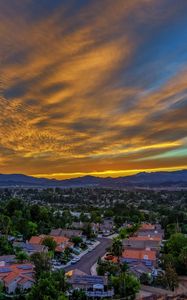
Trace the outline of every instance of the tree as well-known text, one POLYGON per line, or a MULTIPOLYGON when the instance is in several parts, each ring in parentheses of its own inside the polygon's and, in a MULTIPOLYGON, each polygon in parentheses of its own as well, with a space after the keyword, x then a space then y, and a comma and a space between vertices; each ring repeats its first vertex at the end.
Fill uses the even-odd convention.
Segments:
POLYGON ((85 234, 89 240, 91 238, 94 236, 92 229, 92 227, 90 223, 89 223, 83 228, 85 234))
POLYGON ((103 276, 107 273, 110 275, 114 275, 119 272, 119 265, 113 263, 109 261, 100 261, 102 260, 98 261, 97 272, 98 275, 103 276))
POLYGON ((48 254, 49 253, 35 253, 31 255, 31 262, 33 262, 35 266, 36 278, 38 279, 41 275, 43 272, 47 272, 51 270, 51 267, 50 258, 48 254))
POLYGON ((27 300, 45 300, 43 299, 52 300, 57 300, 59 296, 59 294, 51 278, 42 278, 38 280, 38 282, 34 285, 33 286, 28 296, 27 300))
POLYGON ((68 299, 64 294, 60 294, 62 295, 58 296, 58 300, 68 300, 68 299))
POLYGON ((11 220, 10 217, 9 217, 5 215, 1 215, 0 218, 0 230, 3 234, 8 235, 10 231, 11 224, 11 220))
POLYGON ((56 241, 51 237, 49 236, 47 237, 45 237, 42 243, 44 245, 47 247, 48 247, 49 251, 54 251, 56 249, 57 245, 56 241))
POLYGON ((149 285, 152 281, 152 278, 150 274, 146 273, 142 273, 140 277, 140 280, 141 284, 149 285))
POLYGON ((184 264, 184 265, 187 270, 187 247, 184 247, 181 251, 180 256, 179 254, 179 259, 182 264, 184 264))
POLYGON ((52 300, 67 300, 67 299, 64 293, 67 289, 69 285, 68 285, 66 280, 64 271, 63 270, 59 270, 59 271, 51 273, 52 272, 43 272, 40 277, 36 283, 32 288, 29 294, 27 299, 30 300, 45 300, 43 299, 52 300))
POLYGON ((0 237, 0 255, 13 254, 14 252, 13 253, 13 248, 11 244, 7 239, 6 237, 0 237))
POLYGON ((177 286, 178 288, 178 277, 176 272, 174 268, 170 265, 168 265, 165 271, 165 275, 167 284, 170 290, 173 291, 174 291, 177 286))
POLYGON ((3 293, 3 285, 1 281, 0 283, 0 300, 4 300, 5 298, 4 294, 3 293))
POLYGON ((125 273, 121 273, 119 276, 115 276, 111 278, 112 280, 112 284, 114 288, 115 294, 121 297, 130 297, 127 299, 135 299, 136 294, 139 292, 140 287, 140 283, 138 279, 134 276, 130 274, 125 273))
POLYGON ((166 242, 166 247, 167 251, 175 256, 176 256, 180 255, 181 251, 184 247, 187 247, 187 239, 184 234, 180 233, 178 233, 171 235, 171 236, 167 243, 166 242))
POLYGON ((82 290, 74 290, 71 297, 71 300, 87 300, 87 297, 84 291, 82 290))
POLYGON ((83 242, 82 238, 78 236, 73 236, 75 237, 71 237, 73 238, 71 239, 75 246, 77 246, 83 242))
POLYGON ((122 241, 118 238, 114 238, 113 240, 112 247, 112 251, 113 255, 117 256, 118 257, 118 261, 119 263, 119 259, 122 254, 123 250, 123 246, 122 241))
POLYGON ((29 257, 27 253, 23 251, 21 251, 16 254, 16 258, 19 263, 23 263, 24 261, 28 261, 29 259, 29 257))
POLYGON ((27 226, 26 225, 27 229, 26 227, 27 238, 31 238, 30 237, 35 235, 37 234, 37 230, 38 226, 37 224, 31 221, 28 221, 27 226))
POLYGON ((54 280, 56 284, 57 288, 57 289, 63 292, 64 292, 68 289, 69 285, 66 278, 64 270, 62 269, 63 270, 59 270, 53 273, 52 277, 54 280))
POLYGON ((167 242, 165 246, 165 250, 166 254, 164 256, 164 265, 167 266, 167 265, 172 263, 178 274, 182 275, 186 275, 187 273, 187 239, 184 234, 180 233, 177 233, 173 235, 172 234, 169 240, 167 242))

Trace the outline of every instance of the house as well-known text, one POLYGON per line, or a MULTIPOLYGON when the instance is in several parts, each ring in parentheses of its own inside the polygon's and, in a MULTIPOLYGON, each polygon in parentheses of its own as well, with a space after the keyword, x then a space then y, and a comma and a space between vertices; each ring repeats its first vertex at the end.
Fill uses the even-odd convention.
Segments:
POLYGON ((71 226, 71 228, 76 229, 83 229, 85 225, 85 223, 84 223, 80 221, 81 222, 73 222, 71 226))
POLYGON ((124 248, 128 248, 143 249, 149 249, 147 248, 154 250, 159 250, 161 245, 161 237, 157 236, 150 237, 148 236, 133 236, 123 240, 123 244, 124 248))
POLYGON ((160 225, 158 224, 153 225, 151 224, 143 223, 139 229, 136 233, 137 236, 141 236, 156 237, 160 237, 162 240, 164 236, 164 230, 162 230, 160 225))
POLYGON ((107 278, 103 276, 96 276, 88 275, 78 270, 75 270, 77 271, 71 273, 69 272, 67 273, 68 277, 68 281, 71 285, 73 289, 80 289, 85 291, 87 297, 100 298, 112 298, 114 294, 114 293, 113 289, 108 289, 108 285, 107 278))
POLYGON ((155 225, 148 223, 142 223, 140 227, 140 230, 145 230, 143 231, 150 230, 155 230, 155 225))
POLYGON ((104 222, 100 224, 99 227, 99 231, 100 231, 104 234, 102 235, 106 235, 106 236, 111 234, 113 232, 114 228, 114 222, 112 218, 106 218, 102 221, 104 222))
POLYGON ((4 255, 0 256, 0 266, 2 266, 6 264, 6 265, 15 263, 16 261, 16 256, 14 255, 4 255))
POLYGON ((53 236, 62 236, 70 238, 75 237, 82 237, 83 232, 81 231, 83 230, 71 229, 63 229, 59 228, 57 229, 52 229, 50 235, 53 236))
POLYGON ((44 235, 39 235, 41 236, 32 236, 29 241, 29 244, 37 244, 35 245, 39 244, 38 245, 40 244, 41 245, 45 237, 44 235))
MULTIPOLYGON (((83 222, 79 221, 81 222, 73 222, 71 227, 74 229, 83 229, 87 227, 89 223, 87 222, 83 222)), ((98 234, 98 233, 100 229, 100 224, 98 223, 92 223, 94 222, 90 223, 92 230, 94 234, 98 234)))
POLYGON ((30 289, 35 282, 34 277, 34 266, 31 264, 20 264, 6 265, 6 262, 4 265, 0 267, 0 281, 4 286, 8 294, 13 293, 18 289, 22 290, 22 291, 30 289))
POLYGON ((136 277, 140 278, 142 274, 152 274, 153 270, 153 267, 145 265, 144 263, 140 262, 131 262, 133 263, 128 263, 129 268, 130 272, 134 274, 136 277))
POLYGON ((152 250, 138 249, 126 249, 123 251, 122 258, 122 262, 132 263, 133 262, 141 262, 147 266, 156 266, 156 251, 152 250))
POLYGON ((59 236, 45 235, 42 235, 38 236, 32 236, 30 240, 29 239, 29 244, 36 245, 42 245, 43 242, 46 237, 50 237, 56 242, 57 246, 55 250, 57 252, 62 252, 67 248, 69 248, 73 246, 73 243, 71 243, 69 238, 64 236, 59 236))
POLYGON ((26 252, 28 255, 32 255, 34 253, 48 252, 48 248, 44 245, 39 244, 35 243, 36 244, 27 242, 26 243, 24 242, 14 242, 13 244, 14 248, 18 248, 22 251, 26 252))

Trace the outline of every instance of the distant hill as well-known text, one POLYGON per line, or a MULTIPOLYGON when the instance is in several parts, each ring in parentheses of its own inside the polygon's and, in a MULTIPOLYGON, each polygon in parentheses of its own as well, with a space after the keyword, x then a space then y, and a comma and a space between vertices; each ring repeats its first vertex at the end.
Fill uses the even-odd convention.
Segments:
POLYGON ((42 178, 38 178, 21 174, 0 174, 0 186, 3 187, 17 186, 28 187, 72 187, 83 186, 118 187, 151 187, 172 186, 187 187, 187 170, 179 170, 181 171, 165 172, 156 172, 148 173, 144 172, 129 176, 114 178, 109 177, 105 178, 96 177, 92 176, 87 176, 70 179, 62 180, 50 179, 42 178))

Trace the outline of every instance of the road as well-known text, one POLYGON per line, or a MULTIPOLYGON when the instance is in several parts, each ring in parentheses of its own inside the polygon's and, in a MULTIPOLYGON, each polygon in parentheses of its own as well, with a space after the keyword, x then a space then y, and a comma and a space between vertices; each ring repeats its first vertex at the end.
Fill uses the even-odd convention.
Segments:
POLYGON ((87 274, 91 274, 90 271, 91 267, 95 264, 99 257, 102 257, 105 253, 106 252, 106 248, 111 246, 112 242, 112 240, 107 238, 98 238, 98 240, 100 243, 95 249, 90 252, 89 252, 83 256, 80 260, 80 261, 75 264, 69 266, 65 268, 65 271, 69 271, 74 269, 78 269, 87 274))

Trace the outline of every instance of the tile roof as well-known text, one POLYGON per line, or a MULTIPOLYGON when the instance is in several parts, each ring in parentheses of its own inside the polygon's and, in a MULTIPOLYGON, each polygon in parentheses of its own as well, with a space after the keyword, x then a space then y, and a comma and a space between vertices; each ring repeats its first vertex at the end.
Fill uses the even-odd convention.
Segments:
POLYGON ((62 236, 51 236, 56 243, 58 244, 67 243, 69 240, 69 238, 62 236))
POLYGON ((14 264, 10 266, 5 266, 0 268, 0 277, 3 282, 4 282, 5 286, 8 286, 12 281, 16 280, 18 281, 24 278, 25 278, 26 282, 27 280, 34 281, 33 277, 34 275, 34 267, 32 264, 28 263, 29 264, 14 264))
POLYGON ((43 236, 32 236, 30 240, 29 241, 30 244, 42 244, 43 238, 43 236))
POLYGON ((130 249, 125 249, 123 252, 122 257, 128 259, 136 259, 141 260, 145 259, 150 260, 156 260, 156 251, 150 250, 146 250, 130 249))
POLYGON ((144 223, 142 225, 141 223, 140 230, 154 230, 155 229, 155 225, 144 223))
POLYGON ((48 237, 54 238, 52 239, 55 240, 57 244, 59 244, 64 243, 69 241, 69 238, 64 236, 59 236, 45 235, 47 236, 43 235, 39 235, 41 236, 32 236, 30 240, 29 239, 29 244, 39 244, 41 245, 44 239, 48 237))

